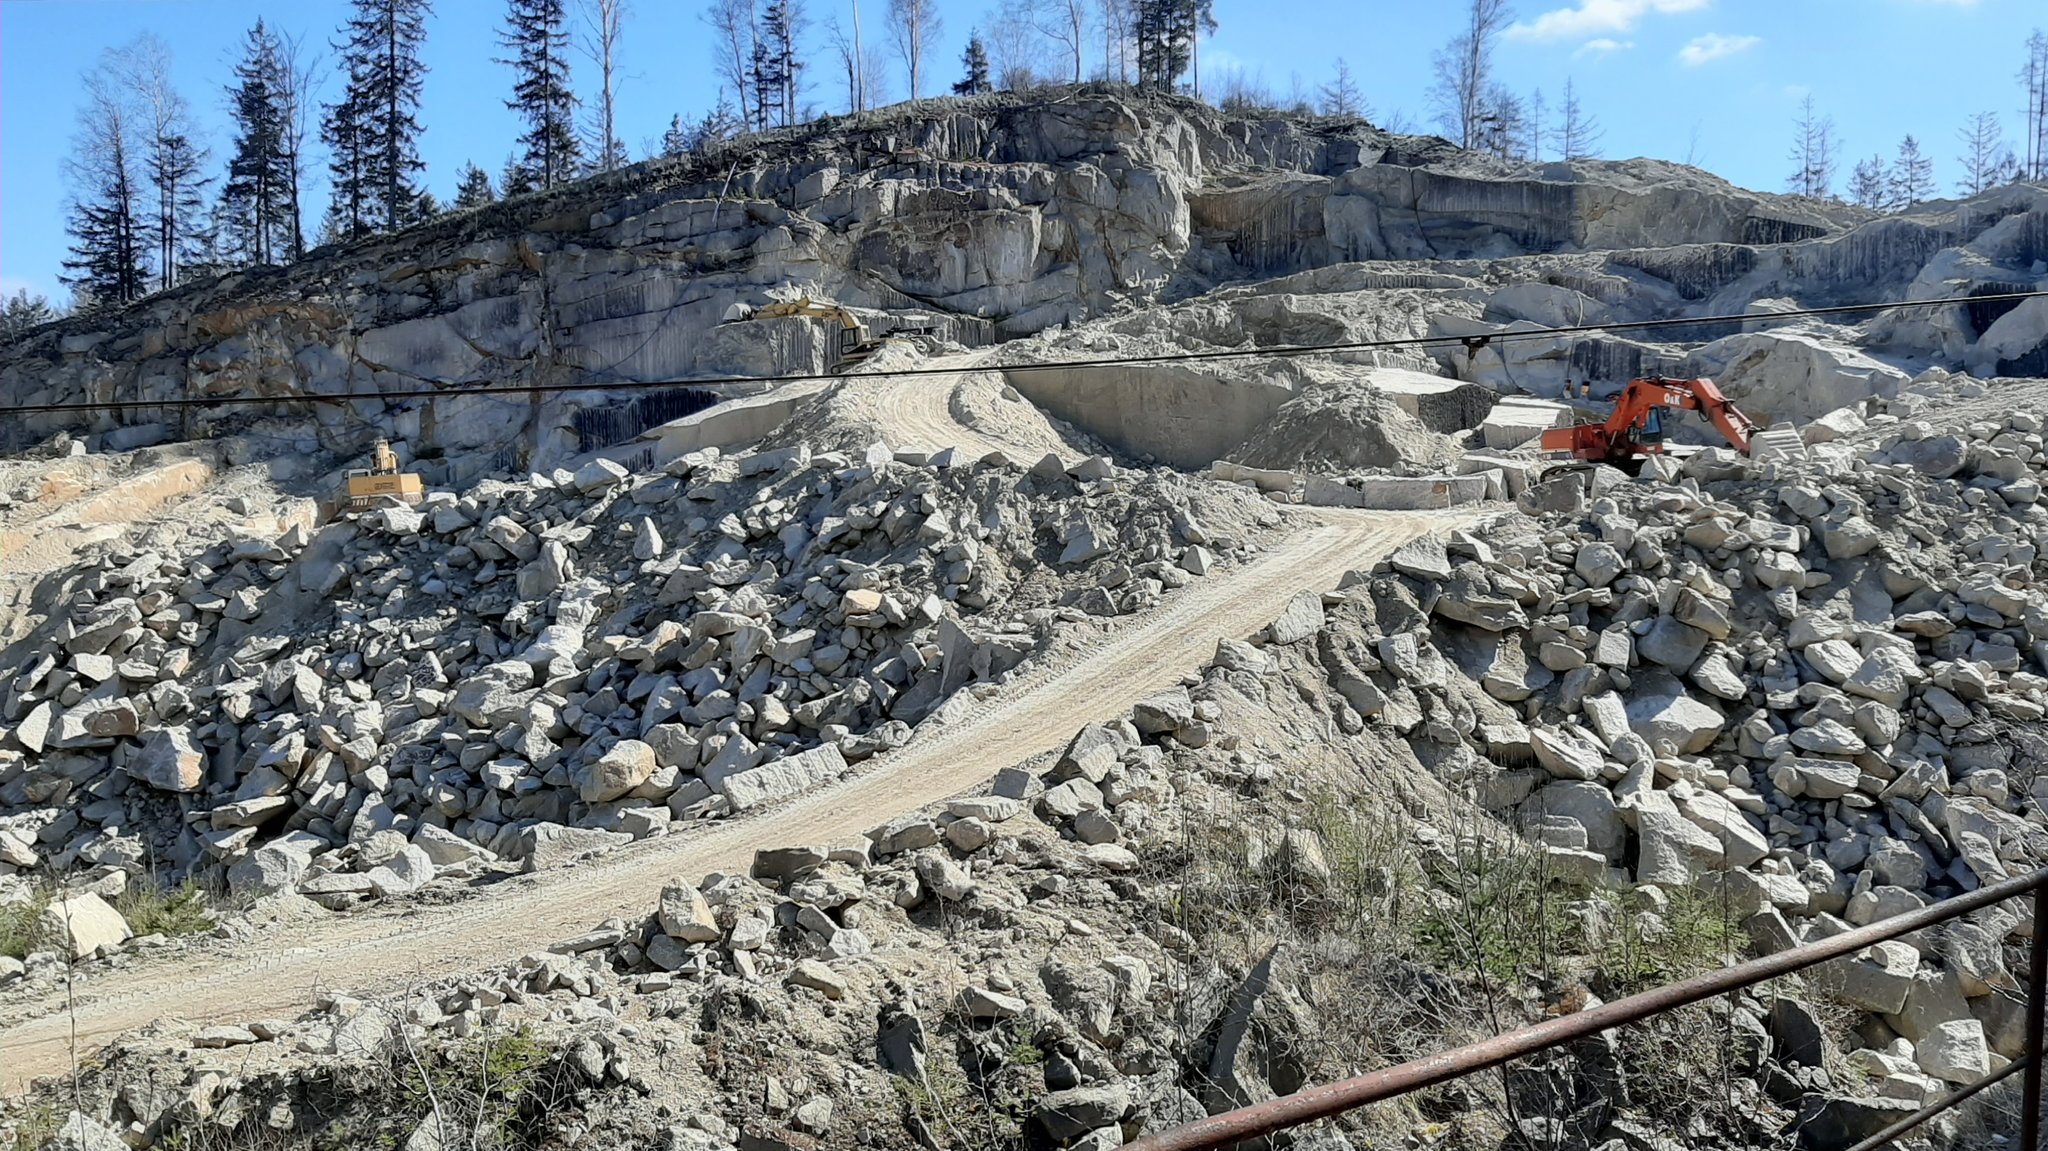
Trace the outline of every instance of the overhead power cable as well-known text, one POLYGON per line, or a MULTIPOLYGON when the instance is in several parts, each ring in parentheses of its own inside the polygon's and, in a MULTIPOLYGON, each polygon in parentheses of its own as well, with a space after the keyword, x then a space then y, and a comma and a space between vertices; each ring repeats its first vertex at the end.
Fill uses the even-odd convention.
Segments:
MULTIPOLYGON (((896 369, 860 374, 859 379, 909 379, 955 375, 963 371, 1033 372, 1298 356, 1402 348, 1465 347, 1470 354, 1490 345, 1593 333, 1654 330, 1734 323, 1767 323, 1790 319, 1971 304, 1987 304, 2048 298, 2047 290, 1925 300, 1841 305, 1774 312, 1595 323, 1457 335, 1400 337, 1318 344, 1300 344, 1070 360, 1048 360, 963 367, 927 367, 896 369)), ((773 385, 850 379, 836 373, 801 373, 772 376, 732 376, 653 382, 621 380, 533 385, 493 384, 477 386, 274 396, 211 396, 117 401, 44 403, 0 407, 0 416, 54 413, 217 407, 301 402, 332 403, 618 391, 752 384, 773 385)))

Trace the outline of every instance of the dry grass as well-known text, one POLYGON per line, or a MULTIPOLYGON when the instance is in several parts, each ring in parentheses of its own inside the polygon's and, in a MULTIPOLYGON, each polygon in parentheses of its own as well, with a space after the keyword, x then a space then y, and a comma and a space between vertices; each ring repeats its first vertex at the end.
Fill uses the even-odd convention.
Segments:
POLYGON ((50 896, 46 889, 38 889, 27 902, 0 906, 0 955, 20 959, 41 948, 46 942, 40 920, 49 903, 50 896))

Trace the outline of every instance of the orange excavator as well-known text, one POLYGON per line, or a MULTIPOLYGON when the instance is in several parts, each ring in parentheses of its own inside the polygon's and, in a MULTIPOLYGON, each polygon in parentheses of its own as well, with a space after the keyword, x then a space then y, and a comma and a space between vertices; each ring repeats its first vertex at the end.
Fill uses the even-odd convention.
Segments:
POLYGON ((1665 452, 1664 413, 1666 409, 1694 410, 1715 426, 1740 453, 1749 454, 1753 437, 1761 430, 1726 398, 1710 378, 1682 380, 1654 377, 1633 379, 1617 398, 1612 415, 1605 421, 1543 431, 1539 445, 1546 451, 1567 452, 1579 461, 1610 464, 1633 472, 1644 457, 1665 452))

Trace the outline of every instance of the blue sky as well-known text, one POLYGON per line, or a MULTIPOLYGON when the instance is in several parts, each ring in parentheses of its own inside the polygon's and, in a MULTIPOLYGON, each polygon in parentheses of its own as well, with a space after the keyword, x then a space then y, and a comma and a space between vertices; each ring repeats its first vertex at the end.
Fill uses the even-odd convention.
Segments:
MULTIPOLYGON (((1891 149, 1909 131, 1933 154, 1944 193, 1954 185, 1957 130, 1970 113, 1995 110, 2014 141, 2024 100, 2014 78, 2029 27, 2048 22, 2042 0, 1517 0, 1518 24, 1499 45, 1498 74, 1523 94, 1540 87, 1551 102, 1568 76, 1604 129, 1603 151, 1610 159, 1644 155, 1698 163, 1746 186, 1777 190, 1784 180, 1792 114, 1808 92, 1837 125, 1847 160, 1891 149)), ((65 249, 62 164, 73 129, 80 75, 103 50, 149 30, 170 44, 180 87, 197 110, 217 166, 229 150, 223 89, 246 30, 256 17, 324 46, 348 7, 340 0, 0 0, 0 291, 22 287, 67 299, 57 279, 65 249)), ((1274 0, 1214 0, 1220 30, 1202 46, 1205 85, 1237 68, 1283 95, 1297 82, 1310 91, 1327 80, 1337 57, 1345 57, 1378 119, 1397 112, 1426 128, 1430 53, 1456 29, 1457 0, 1294 0, 1278 20, 1274 0)), ((510 73, 493 61, 502 0, 436 0, 427 39, 422 148, 431 190, 448 199, 465 160, 499 171, 518 128, 503 104, 510 73)), ((654 144, 674 113, 695 114, 715 102, 717 87, 698 0, 633 0, 620 70, 621 137, 637 157, 654 144)), ((998 7, 989 0, 938 0, 946 28, 927 73, 951 83, 966 34, 998 7)), ((816 36, 809 98, 829 110, 843 109, 844 92, 821 36, 816 36)), ((853 0, 808 0, 813 27, 847 11, 853 0)), ((862 23, 873 40, 887 0, 866 0, 862 23)), ((308 230, 317 225, 326 189, 308 195, 308 230)), ((891 57, 890 98, 902 98, 904 69, 891 57)))

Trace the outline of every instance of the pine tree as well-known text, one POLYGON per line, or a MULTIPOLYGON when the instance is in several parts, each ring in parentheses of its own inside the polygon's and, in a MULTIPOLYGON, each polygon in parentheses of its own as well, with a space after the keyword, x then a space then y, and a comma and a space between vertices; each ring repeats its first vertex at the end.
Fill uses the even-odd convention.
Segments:
POLYGON ((330 203, 321 231, 321 243, 346 242, 362 238, 373 231, 371 197, 372 187, 369 138, 362 61, 344 60, 348 75, 341 100, 323 109, 322 137, 330 151, 330 203))
POLYGON ((498 197, 488 174, 473 162, 469 162, 464 168, 453 205, 454 210, 465 210, 477 208, 495 202, 498 197))
POLYGON ((690 141, 688 129, 684 125, 680 114, 675 114, 669 127, 663 137, 661 147, 661 156, 673 158, 684 155, 690 150, 690 141))
POLYGON ((1341 56, 1336 60, 1332 81, 1321 88, 1319 110, 1322 115, 1336 117, 1361 117, 1366 115, 1366 104, 1346 60, 1341 56))
POLYGON ((664 139, 664 155, 680 155, 698 152, 715 143, 729 139, 745 129, 745 123, 735 112, 723 90, 714 109, 692 124, 684 126, 679 115, 674 119, 668 134, 664 139))
POLYGON ((1932 159, 1923 154, 1915 138, 1910 134, 1902 140, 1891 170, 1887 208, 1894 211, 1904 210, 1930 198, 1935 190, 1932 159))
POLYGON ((31 294, 25 289, 18 289, 0 308, 0 341, 13 339, 57 318, 57 314, 44 296, 31 294))
POLYGON ((755 93, 755 105, 763 128, 775 124, 790 126, 799 120, 797 96, 800 74, 804 65, 796 50, 801 13, 792 0, 769 0, 754 35, 751 75, 755 93))
POLYGON ((1138 87, 1168 93, 1178 85, 1180 77, 1194 66, 1196 45, 1201 32, 1214 31, 1213 0, 1135 0, 1134 35, 1137 43, 1138 87))
POLYGON ((420 58, 430 0, 353 0, 354 12, 342 25, 343 43, 336 46, 349 82, 341 102, 328 109, 326 138, 334 155, 336 200, 347 205, 351 232, 360 234, 374 224, 394 232, 417 219, 420 190, 414 178, 425 169, 416 144, 423 131, 419 118, 421 91, 426 69, 420 58))
POLYGON ((1792 194, 1821 199, 1830 196, 1835 167, 1835 135, 1831 117, 1816 114, 1811 94, 1802 100, 1800 117, 1795 123, 1795 140, 1787 156, 1796 166, 1787 179, 1787 191, 1792 194))
POLYGON ((1584 111, 1576 92, 1574 83, 1569 77, 1565 85, 1557 124, 1551 135, 1563 160, 1575 161, 1597 157, 1599 142, 1603 132, 1596 119, 1584 111))
POLYGON ((752 45, 755 28, 755 8, 753 0, 712 0, 701 18, 713 30, 712 44, 717 72, 725 87, 738 94, 740 123, 758 128, 762 126, 749 102, 752 84, 752 45))
POLYGON ((775 106, 780 109, 782 126, 793 125, 801 120, 798 99, 804 62, 796 49, 801 30, 802 12, 794 0, 770 0, 764 10, 756 44, 765 49, 774 88, 775 106))
POLYGON ((1524 158, 1521 148, 1527 134, 1528 113, 1522 101, 1503 85, 1496 84, 1489 89, 1486 99, 1486 110, 1482 118, 1481 149, 1499 159, 1507 160, 1524 158))
POLYGON ((784 83, 780 71, 780 56, 772 50, 767 40, 757 35, 753 43, 752 56, 749 72, 755 93, 753 98, 762 129, 787 122, 786 110, 783 101, 784 83))
POLYGON ((272 264, 288 253, 291 238, 285 193, 284 110, 276 87, 278 42, 260 17, 249 33, 243 59, 235 69, 236 82, 228 91, 236 138, 222 195, 228 216, 228 244, 241 263, 272 264))
POLYGON ((538 190, 535 172, 526 166, 518 153, 509 155, 498 179, 502 197, 508 199, 529 194, 538 190))
POLYGON ((979 33, 972 33, 962 57, 963 79, 953 85, 953 93, 961 95, 976 95, 992 91, 989 60, 985 45, 979 33))
POLYGON ((499 42, 513 53, 511 58, 498 60, 515 69, 514 97, 505 103, 524 118, 529 128, 519 139, 524 152, 517 162, 523 173, 517 181, 506 179, 507 195, 515 185, 547 190, 574 178, 581 152, 574 128, 574 114, 577 103, 570 81, 569 41, 563 0, 508 0, 506 25, 499 42))
POLYGON ((1869 158, 1858 162, 1851 173, 1850 200, 1859 207, 1882 210, 1885 206, 1889 195, 1889 177, 1885 163, 1881 155, 1874 155, 1869 158))
POLYGON ((86 105, 82 108, 74 153, 66 165, 72 188, 68 228, 74 238, 62 281, 73 290, 80 310, 114 306, 139 298, 147 289, 149 270, 142 223, 143 192, 135 136, 134 114, 114 80, 114 59, 105 53, 97 65, 85 74, 86 105))
POLYGON ((2019 182, 2022 169, 2020 161, 2015 151, 2011 148, 2007 148, 1998 164, 1994 175, 1993 186, 1999 186, 2019 182))

